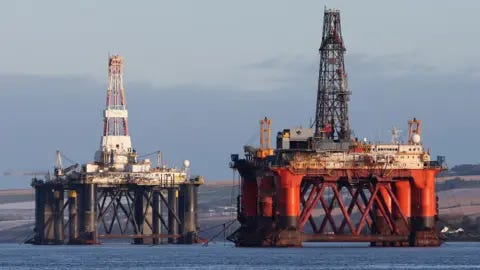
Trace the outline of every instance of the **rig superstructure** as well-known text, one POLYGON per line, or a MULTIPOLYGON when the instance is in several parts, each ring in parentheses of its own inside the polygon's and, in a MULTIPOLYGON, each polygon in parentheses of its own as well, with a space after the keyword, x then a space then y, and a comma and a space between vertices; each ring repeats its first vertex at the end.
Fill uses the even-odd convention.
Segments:
POLYGON ((35 189, 35 223, 34 236, 29 242, 36 244, 97 244, 101 238, 132 238, 135 244, 159 244, 167 237, 169 243, 194 243, 198 242, 197 207, 197 187, 204 183, 201 176, 190 178, 189 173, 190 162, 186 159, 181 169, 165 167, 160 160, 155 168, 148 159, 140 160, 132 145, 128 127, 128 114, 123 83, 123 58, 114 54, 108 58, 108 83, 106 99, 106 107, 103 114, 104 126, 99 149, 95 154, 94 161, 81 165, 76 164, 63 169, 61 155, 58 150, 53 176, 43 179, 33 178, 32 185, 35 189))
POLYGON ((350 93, 348 89, 344 60, 345 47, 341 33, 340 14, 339 10, 325 10, 323 33, 320 49, 320 66, 315 123, 313 128, 289 128, 277 133, 275 150, 269 144, 271 121, 266 118, 261 121, 261 140, 259 148, 245 146, 245 157, 241 158, 236 154, 232 155, 230 166, 239 172, 241 179, 241 195, 239 199, 238 216, 241 227, 228 238, 239 246, 301 246, 304 241, 349 241, 368 242, 373 246, 437 246, 441 244, 436 228, 438 217, 438 209, 434 178, 437 173, 444 169, 442 156, 432 162, 429 151, 423 147, 421 139, 421 121, 415 118, 408 121, 409 128, 408 141, 402 144, 398 139, 398 130, 394 129, 392 143, 371 143, 353 138, 349 123, 348 104, 350 93))

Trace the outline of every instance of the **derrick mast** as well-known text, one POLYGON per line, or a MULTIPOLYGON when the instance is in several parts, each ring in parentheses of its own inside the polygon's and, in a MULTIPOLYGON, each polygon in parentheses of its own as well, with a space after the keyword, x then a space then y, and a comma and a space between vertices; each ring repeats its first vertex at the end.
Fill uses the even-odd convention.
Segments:
POLYGON ((100 148, 95 155, 95 161, 102 164, 107 164, 115 167, 118 169, 123 169, 130 159, 134 158, 134 153, 132 153, 131 139, 128 132, 128 112, 126 108, 126 101, 123 83, 123 58, 118 55, 109 56, 108 65, 108 84, 106 98, 106 107, 104 111, 104 126, 100 144, 100 148))
POLYGON ((319 80, 318 85, 315 127, 315 138, 322 140, 328 139, 343 142, 349 141, 351 133, 349 124, 348 109, 349 93, 347 85, 347 75, 345 71, 344 60, 344 54, 346 50, 344 44, 341 31, 340 14, 339 10, 325 10, 324 15, 323 33, 321 45, 319 50, 320 54, 319 80))

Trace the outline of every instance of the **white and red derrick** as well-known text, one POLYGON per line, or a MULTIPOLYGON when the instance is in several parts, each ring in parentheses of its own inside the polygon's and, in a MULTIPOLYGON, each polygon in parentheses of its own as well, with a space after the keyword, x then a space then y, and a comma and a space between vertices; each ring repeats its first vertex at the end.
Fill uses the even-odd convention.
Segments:
POLYGON ((128 130, 128 111, 126 108, 126 100, 123 82, 123 58, 118 55, 111 55, 108 61, 108 83, 106 99, 106 107, 104 111, 104 124, 103 135, 100 143, 100 147, 95 156, 95 161, 100 163, 112 165, 119 169, 123 169, 125 165, 129 162, 129 157, 132 151, 131 139, 128 130))
POLYGON ((107 93, 106 100, 106 108, 104 112, 104 132, 103 136, 107 136, 111 135, 116 136, 128 136, 128 112, 126 108, 126 101, 123 83, 123 58, 117 55, 109 57, 108 65, 109 67, 109 72, 107 93))

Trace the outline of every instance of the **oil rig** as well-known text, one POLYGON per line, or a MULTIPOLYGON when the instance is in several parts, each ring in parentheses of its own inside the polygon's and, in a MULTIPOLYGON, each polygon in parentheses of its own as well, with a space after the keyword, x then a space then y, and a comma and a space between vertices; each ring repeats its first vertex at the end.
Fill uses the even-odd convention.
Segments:
POLYGON ((159 162, 155 168, 149 159, 140 160, 132 145, 128 127, 128 114, 123 83, 123 58, 115 54, 108 58, 108 85, 106 97, 106 107, 103 112, 104 126, 99 149, 95 154, 93 162, 80 165, 75 164, 66 168, 62 167, 62 155, 58 150, 53 175, 43 179, 35 178, 31 182, 35 190, 35 220, 34 237, 27 242, 40 245, 57 244, 99 244, 101 239, 121 238, 132 239, 135 244, 177 243, 190 244, 198 242, 197 205, 197 188, 205 181, 199 176, 190 178, 189 173, 190 162, 185 160, 182 169, 170 168, 159 162))
POLYGON ((349 122, 348 104, 351 93, 348 88, 344 60, 345 46, 342 35, 339 10, 326 9, 324 13, 323 33, 320 48, 320 62, 315 121, 311 128, 296 127, 285 129, 277 134, 275 150, 270 145, 270 132, 271 120, 266 118, 260 121, 260 147, 244 146, 244 158, 236 154, 231 155, 230 167, 239 172, 241 179, 237 221, 242 225, 227 238, 242 247, 278 247, 301 246, 303 242, 366 242, 373 246, 440 246, 441 242, 436 227, 438 219, 438 199, 435 193, 435 175, 445 169, 443 156, 434 161, 430 159, 430 151, 423 147, 421 137, 421 121, 414 118, 408 121, 409 129, 407 142, 399 142, 398 130, 394 129, 392 143, 374 143, 353 138, 349 122))

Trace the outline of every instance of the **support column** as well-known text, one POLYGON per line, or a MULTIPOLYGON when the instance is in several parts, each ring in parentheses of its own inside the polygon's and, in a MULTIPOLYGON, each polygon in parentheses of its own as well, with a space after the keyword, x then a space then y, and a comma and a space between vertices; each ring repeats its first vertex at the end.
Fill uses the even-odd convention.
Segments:
POLYGON ((302 246, 302 241, 301 233, 298 229, 298 220, 300 212, 300 188, 303 177, 303 175, 297 175, 285 168, 274 169, 278 176, 275 177, 275 183, 277 198, 278 223, 277 226, 279 232, 274 246, 302 246))
POLYGON ((34 244, 43 245, 53 244, 57 243, 56 241, 56 237, 60 238, 56 230, 59 228, 55 226, 57 214, 55 210, 56 203, 53 190, 54 186, 49 183, 40 183, 35 186, 35 231, 34 244))
POLYGON ((257 224, 257 212, 258 190, 258 186, 256 176, 257 174, 261 174, 258 169, 250 165, 241 162, 236 164, 235 167, 238 171, 241 177, 240 182, 240 194, 237 200, 237 219, 241 226, 231 235, 227 238, 230 240, 235 242, 237 246, 263 246, 262 242, 263 236, 259 236, 260 233, 257 224))
MULTIPOLYGON (((410 231, 409 227, 411 223, 411 205, 412 199, 410 181, 407 179, 401 179, 396 181, 393 185, 393 192, 399 205, 392 208, 395 227, 396 227, 400 235, 409 235, 410 231), (402 213, 405 218, 402 217, 402 213)), ((408 241, 394 243, 397 246, 406 246, 410 245, 408 241)))
POLYGON ((79 221, 77 212, 78 204, 77 198, 77 194, 76 190, 70 190, 68 193, 69 218, 69 244, 73 244, 78 243, 79 233, 79 221))
POLYGON ((436 206, 436 199, 434 178, 437 171, 433 169, 427 170, 416 170, 412 171, 413 181, 413 192, 411 227, 412 231, 410 245, 417 246, 439 246, 441 243, 436 232, 436 217, 437 213, 436 206))
POLYGON ((34 231, 35 233, 34 240, 33 244, 44 244, 45 238, 45 218, 44 220, 45 214, 45 189, 43 184, 39 184, 35 185, 35 227, 34 231))
POLYGON ((426 230, 433 229, 435 225, 436 205, 434 185, 434 178, 435 170, 423 170, 421 171, 415 171, 414 175, 414 208, 412 222, 414 226, 417 230, 426 230))
POLYGON ((298 175, 294 174, 288 170, 283 168, 276 170, 279 176, 275 179, 277 194, 277 203, 279 214, 279 227, 283 229, 297 229, 298 225, 298 217, 300 213, 300 185, 304 175, 298 175))
POLYGON ((268 231, 273 228, 273 197, 274 189, 273 176, 265 176, 260 179, 258 190, 259 194, 258 199, 258 226, 263 229, 268 231))
MULTIPOLYGON (((158 207, 159 207, 159 218, 163 219, 164 221, 168 219, 168 218, 165 217, 164 210, 167 209, 167 214, 168 212, 168 208, 162 201, 161 196, 165 196, 164 194, 166 193, 165 190, 161 189, 163 190, 158 191, 159 199, 160 199, 158 207)), ((168 234, 168 228, 166 227, 169 224, 165 225, 162 221, 159 227, 159 233, 162 234, 168 234)), ((160 244, 165 244, 167 241, 168 243, 168 238, 161 237, 159 241, 160 241, 160 244)))
POLYGON ((44 241, 40 244, 51 244, 55 242, 54 221, 54 198, 53 185, 49 184, 47 184, 44 189, 44 225, 44 241))
POLYGON ((251 178, 241 177, 241 206, 239 220, 241 223, 247 226, 256 226, 257 208, 258 186, 255 178, 251 178))
MULTIPOLYGON (((173 188, 168 188, 168 206, 169 210, 168 215, 168 234, 171 235, 177 235, 178 233, 178 227, 179 225, 177 221, 176 216, 178 216, 178 188, 172 187, 173 188)), ((168 242, 169 243, 177 243, 177 239, 173 237, 169 237, 168 242)))
POLYGON ((64 202, 64 192, 63 187, 56 187, 54 191, 53 192, 53 217, 54 243, 57 244, 63 244, 64 240, 64 208, 63 210, 64 202))
POLYGON ((96 215, 96 184, 83 184, 82 187, 82 218, 81 231, 80 236, 83 243, 88 244, 97 244, 98 242, 97 226, 96 215))
MULTIPOLYGON (((149 204, 146 198, 149 194, 149 190, 144 187, 140 186, 135 189, 134 206, 134 216, 136 223, 138 227, 138 231, 136 233, 143 236, 152 234, 152 229, 148 226, 152 224, 152 209, 149 204)), ((147 238, 142 237, 134 239, 134 244, 152 244, 152 238, 147 238)))
POLYGON ((406 179, 395 182, 394 187, 395 195, 397 199, 399 205, 399 209, 394 209, 394 213, 395 222, 397 227, 401 233, 408 233, 408 228, 405 223, 402 219, 400 212, 404 215, 408 223, 411 224, 412 206, 411 205, 412 199, 410 182, 406 179))
MULTIPOLYGON (((391 184, 384 182, 378 182, 375 184, 379 186, 379 191, 376 196, 378 199, 375 204, 375 225, 376 230, 373 230, 373 233, 379 235, 383 236, 387 236, 392 235, 393 231, 390 228, 389 222, 393 222, 392 203, 392 199, 388 191, 389 187, 391 190, 391 184)), ((372 246, 393 246, 397 244, 394 242, 386 241, 377 241, 369 243, 372 246)), ((395 228, 395 224, 391 223, 390 224, 395 228)))
POLYGON ((180 230, 181 237, 180 239, 180 243, 185 244, 192 244, 198 242, 197 229, 197 185, 187 183, 180 185, 179 206, 180 230))
POLYGON ((381 203, 386 213, 385 214, 381 212, 377 203, 375 209, 375 213, 376 221, 375 219, 376 226, 378 231, 376 233, 383 235, 391 234, 388 224, 386 219, 391 217, 392 213, 392 200, 387 190, 388 187, 385 185, 390 185, 387 183, 376 183, 381 186, 379 186, 379 192, 377 196, 379 198, 378 203, 381 203))
MULTIPOLYGON (((157 190, 153 190, 152 193, 152 234, 160 234, 160 208, 159 191, 157 190)), ((159 238, 157 237, 153 237, 152 240, 152 244, 159 244, 159 238)))
MULTIPOLYGON (((144 218, 143 214, 144 208, 143 195, 144 191, 141 187, 137 187, 135 190, 134 200, 133 205, 134 203, 134 214, 135 224, 136 224, 138 228, 135 228, 134 231, 135 234, 142 235, 143 233, 144 222, 144 218)), ((134 238, 134 244, 143 244, 143 238, 134 238)))

